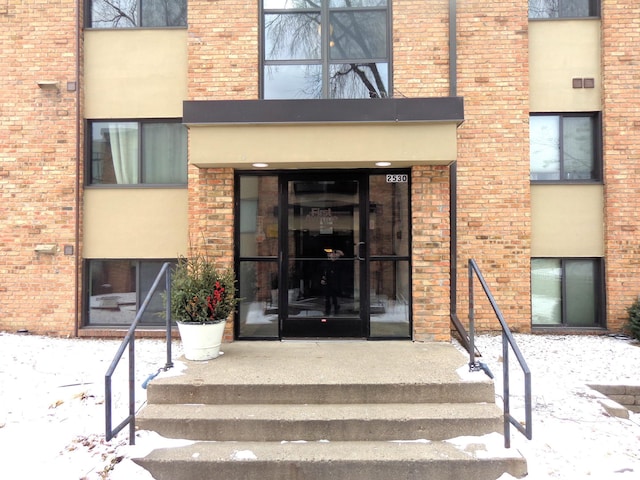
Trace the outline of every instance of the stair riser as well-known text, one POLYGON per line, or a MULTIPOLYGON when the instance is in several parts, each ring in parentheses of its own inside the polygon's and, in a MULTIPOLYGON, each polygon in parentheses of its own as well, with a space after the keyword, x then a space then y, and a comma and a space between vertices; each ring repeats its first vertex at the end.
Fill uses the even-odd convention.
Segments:
POLYGON ((156 480, 231 479, 256 480, 272 479, 285 480, 387 480, 392 479, 415 480, 458 480, 462 479, 485 480, 496 480, 506 472, 517 478, 526 474, 526 467, 520 463, 508 460, 500 461, 493 460, 484 462, 479 461, 471 462, 441 460, 437 461, 392 462, 388 461, 371 462, 345 461, 336 462, 312 463, 283 461, 279 462, 233 462, 188 462, 156 463, 143 460, 138 462, 151 473, 156 480))
POLYGON ((368 404, 393 403, 493 403, 495 399, 494 385, 489 383, 414 385, 257 385, 161 385, 151 383, 148 388, 147 401, 151 404, 323 404, 368 404))
POLYGON ((344 420, 298 421, 276 420, 222 420, 158 419, 140 418, 137 423, 139 429, 157 431, 162 437, 206 441, 288 441, 301 440, 310 441, 329 440, 334 441, 411 440, 426 439, 435 441, 453 438, 460 436, 479 436, 494 432, 500 432, 502 428, 501 419, 497 418, 422 419, 401 420, 360 420, 356 419, 344 420))

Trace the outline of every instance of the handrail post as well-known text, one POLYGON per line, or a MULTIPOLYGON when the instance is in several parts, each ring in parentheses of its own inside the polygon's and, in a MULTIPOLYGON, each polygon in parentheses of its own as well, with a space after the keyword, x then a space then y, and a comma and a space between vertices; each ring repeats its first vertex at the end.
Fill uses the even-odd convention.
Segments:
POLYGON ((511 424, 510 415, 511 417, 510 408, 509 361, 509 349, 506 334, 503 330, 502 334, 503 378, 503 396, 504 424, 504 436, 505 448, 510 448, 510 428, 511 424))
POLYGON ((172 331, 171 308, 171 270, 169 267, 165 273, 165 290, 166 298, 165 307, 166 329, 166 360, 165 371, 173 367, 172 356, 172 331))
POLYGON ((469 300, 469 342, 470 346, 469 351, 469 363, 470 371, 476 370, 475 351, 475 325, 474 302, 473 273, 473 265, 471 260, 469 260, 468 267, 469 300))
POLYGON ((130 418, 129 427, 129 441, 130 445, 135 445, 135 331, 129 343, 129 414, 130 418))

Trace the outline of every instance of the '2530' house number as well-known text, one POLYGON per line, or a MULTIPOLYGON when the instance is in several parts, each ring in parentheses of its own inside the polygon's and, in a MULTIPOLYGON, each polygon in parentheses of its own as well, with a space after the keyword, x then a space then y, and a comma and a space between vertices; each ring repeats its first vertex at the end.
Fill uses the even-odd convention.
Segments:
POLYGON ((407 183, 408 181, 408 174, 387 174, 386 177, 386 182, 389 183, 407 183))

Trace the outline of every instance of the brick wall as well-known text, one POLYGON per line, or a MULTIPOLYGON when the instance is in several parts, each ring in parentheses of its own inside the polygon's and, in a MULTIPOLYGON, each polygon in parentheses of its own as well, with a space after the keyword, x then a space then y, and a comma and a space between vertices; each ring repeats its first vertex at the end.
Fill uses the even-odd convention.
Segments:
POLYGON ((189 100, 250 99, 257 99, 259 86, 258 69, 259 52, 258 47, 258 1, 242 2, 235 0, 225 0, 213 2, 206 0, 190 1, 188 14, 189 36, 189 77, 189 100))
MULTIPOLYGON (((515 330, 527 331, 530 327, 530 192, 529 169, 528 90, 528 19, 527 2, 495 2, 490 4, 479 0, 458 2, 458 95, 465 97, 465 121, 458 130, 458 310, 462 319, 466 315, 468 300, 467 262, 470 257, 477 261, 508 323, 515 330)), ((479 289, 475 296, 477 303, 476 318, 478 329, 497 330, 499 326, 485 299, 481 300, 479 289)))
POLYGON ((72 335, 75 329, 76 291, 75 255, 63 255, 64 245, 75 246, 77 205, 76 200, 76 112, 77 92, 67 92, 67 82, 76 81, 76 2, 72 0, 24 0, 0 3, 0 30, 2 85, 0 92, 0 270, 0 330, 12 332, 23 328, 35 333, 72 335), (56 255, 39 254, 34 251, 37 244, 58 244, 56 255), (37 81, 57 81, 59 88, 39 88, 37 81))
POLYGON ((450 320, 449 311, 449 274, 450 264, 449 260, 450 238, 449 203, 449 168, 445 166, 433 166, 431 167, 414 167, 411 174, 412 180, 412 254, 413 270, 412 274, 413 290, 413 319, 414 341, 448 341, 450 320))
POLYGON ((640 199, 638 183, 640 176, 640 91, 638 84, 640 49, 640 3, 603 1, 602 6, 603 104, 604 112, 603 116, 605 195, 605 236, 607 283, 607 310, 608 328, 618 331, 627 321, 626 310, 640 294, 640 199))

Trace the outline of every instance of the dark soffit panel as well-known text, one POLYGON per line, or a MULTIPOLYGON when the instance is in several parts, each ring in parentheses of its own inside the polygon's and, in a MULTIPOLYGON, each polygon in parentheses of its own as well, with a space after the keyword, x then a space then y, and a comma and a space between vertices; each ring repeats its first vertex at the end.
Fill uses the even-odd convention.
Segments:
POLYGON ((183 101, 183 123, 188 125, 207 124, 261 124, 294 123, 340 123, 344 122, 355 123, 378 122, 451 122, 462 123, 464 119, 463 97, 434 97, 430 98, 343 99, 264 100, 235 100, 183 101))

